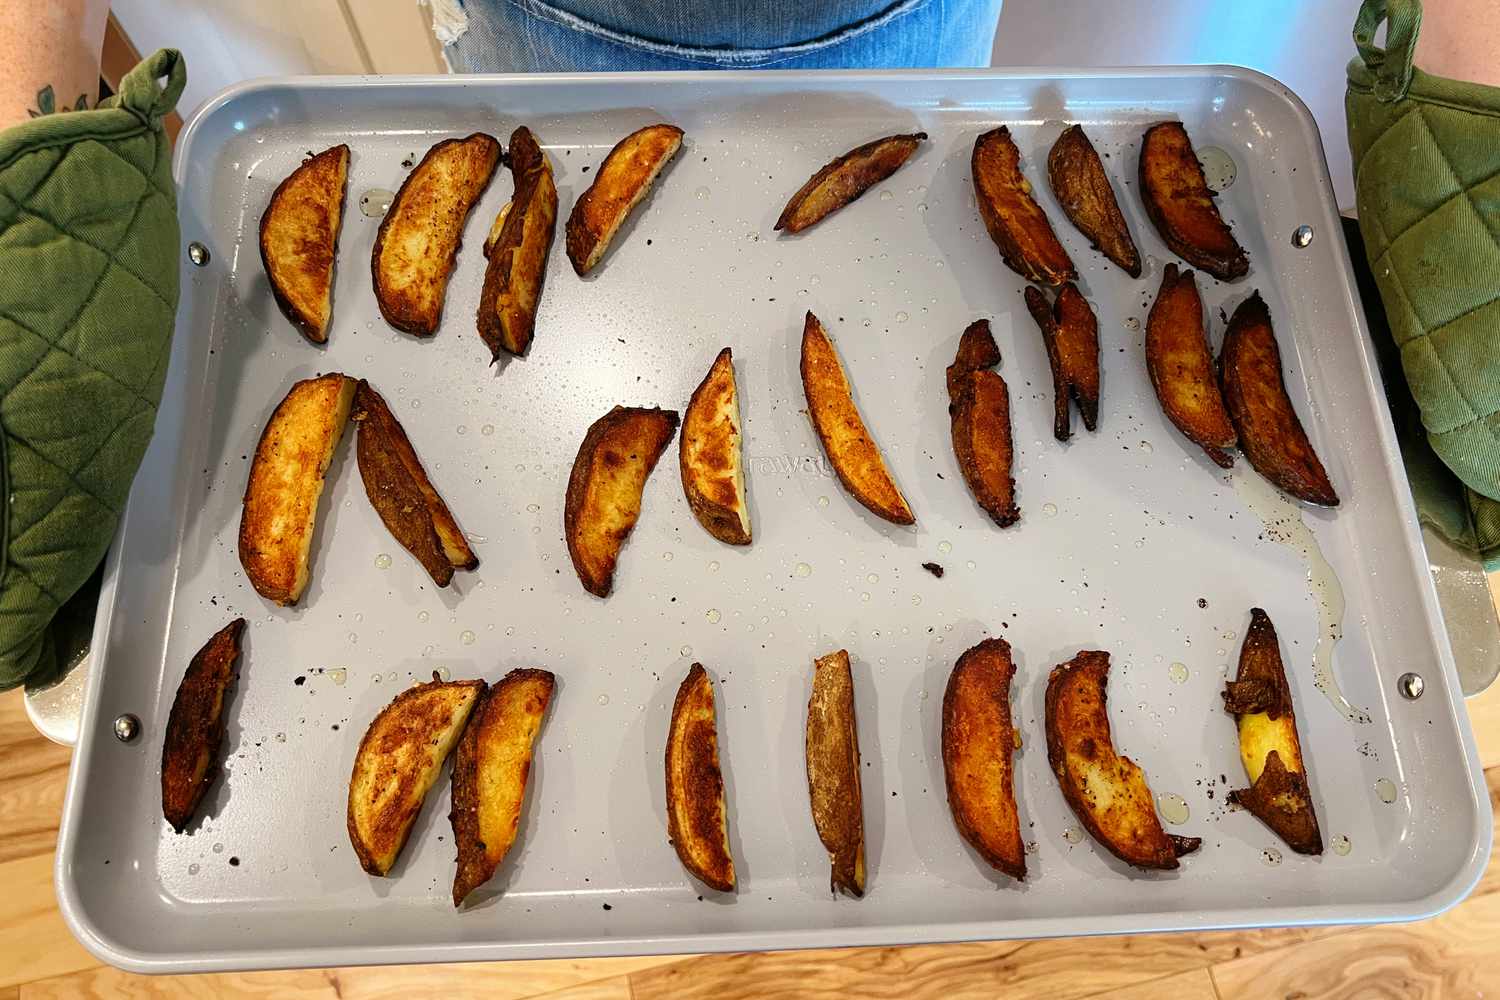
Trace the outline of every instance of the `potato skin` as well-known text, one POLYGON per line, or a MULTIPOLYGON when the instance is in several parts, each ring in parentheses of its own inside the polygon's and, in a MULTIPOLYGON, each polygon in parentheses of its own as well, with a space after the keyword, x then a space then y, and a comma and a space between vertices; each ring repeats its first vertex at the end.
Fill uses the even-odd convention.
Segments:
POLYGON ((206 792, 220 774, 219 761, 226 726, 224 712, 230 688, 236 680, 241 638, 247 621, 238 617, 214 635, 192 658, 177 689, 169 715, 163 743, 161 765, 161 795, 163 816, 178 834, 184 832, 206 792))
POLYGON ((951 438, 956 460, 964 480, 974 498, 999 527, 1006 528, 1020 519, 1020 510, 1015 502, 1015 485, 1011 472, 1014 453, 1007 383, 986 365, 999 363, 1000 356, 987 320, 978 320, 965 330, 954 362, 945 372, 950 398, 951 438))
POLYGON ((686 870, 710 887, 723 892, 734 892, 736 885, 734 863, 730 850, 723 780, 719 760, 713 685, 701 664, 693 663, 674 700, 665 754, 666 798, 669 837, 686 870))
POLYGON ((1002 126, 978 136, 973 149, 971 169, 980 216, 1007 266, 1028 280, 1047 285, 1058 285, 1077 278, 1077 272, 1069 256, 1058 239, 1046 215, 1031 195, 1031 186, 1020 170, 1020 154, 1006 126, 1002 126))
POLYGON ((949 677, 942 708, 942 751, 949 808, 960 834, 992 867, 1020 881, 1026 877, 1026 864, 1015 797, 1013 755, 1020 743, 1011 717, 1010 692, 1014 666, 1009 645, 1001 638, 988 638, 963 653, 949 677))
POLYGON ((1190 264, 1223 281, 1232 281, 1249 273, 1248 258, 1220 214, 1186 130, 1180 122, 1168 121, 1150 127, 1142 140, 1139 162, 1139 188, 1146 213, 1169 248, 1190 264))
POLYGON ((813 684, 808 707, 805 740, 806 769, 812 812, 816 829, 831 861, 830 891, 862 897, 866 878, 864 824, 858 737, 855 714, 853 678, 848 653, 840 650, 815 660, 813 684))
POLYGON ((836 158, 818 171, 790 198, 773 228, 793 234, 803 231, 857 199, 871 187, 890 176, 903 165, 927 137, 925 132, 887 136, 862 145, 836 158))
POLYGON ((585 275, 603 258, 623 222, 649 191, 660 172, 681 148, 684 130, 669 124, 656 124, 639 129, 616 144, 595 173, 594 181, 575 204, 566 224, 566 252, 577 274, 585 275))
POLYGON ((679 441, 679 468, 685 496, 697 520, 712 537, 731 545, 749 545, 752 540, 745 486, 737 387, 731 348, 723 348, 693 395, 684 414, 679 441))
POLYGON ((1139 278, 1142 272, 1141 259, 1100 158, 1081 126, 1074 124, 1067 128, 1053 145, 1048 158, 1048 175, 1051 188, 1065 214, 1078 230, 1089 239, 1092 245, 1133 278, 1139 278))
POLYGON ((1236 445, 1237 437, 1215 377, 1204 326, 1202 303, 1191 270, 1180 274, 1175 264, 1167 264, 1164 270, 1161 288, 1148 316, 1145 342, 1147 366, 1155 392, 1166 416, 1188 439, 1199 445, 1216 464, 1225 469, 1233 466, 1233 457, 1224 450, 1236 445))
POLYGON ((311 343, 324 343, 327 339, 338 240, 346 199, 350 147, 340 144, 308 158, 277 186, 259 223, 259 245, 263 266, 276 303, 283 313, 311 343))
POLYGON ((499 231, 486 241, 484 250, 487 262, 476 318, 477 332, 492 354, 492 362, 503 350, 518 356, 526 353, 533 337, 536 315, 544 288, 547 265, 555 235, 558 199, 550 163, 529 129, 519 125, 510 138, 508 158, 514 181, 514 194, 495 223, 499 231))
POLYGON ((1076 401, 1086 429, 1096 430, 1100 390, 1098 333, 1097 322, 1091 307, 1071 281, 1060 288, 1055 306, 1049 307, 1044 294, 1034 286, 1027 286, 1024 292, 1025 301, 1041 332, 1047 352, 1052 375, 1054 392, 1054 437, 1065 442, 1071 435, 1070 397, 1076 401))

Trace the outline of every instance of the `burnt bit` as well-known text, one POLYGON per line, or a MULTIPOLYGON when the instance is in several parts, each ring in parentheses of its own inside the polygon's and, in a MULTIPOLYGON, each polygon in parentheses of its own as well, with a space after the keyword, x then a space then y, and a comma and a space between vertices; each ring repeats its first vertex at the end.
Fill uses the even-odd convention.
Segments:
POLYGON ((924 562, 921 567, 937 578, 941 579, 944 575, 945 571, 943 566, 934 562, 924 562))

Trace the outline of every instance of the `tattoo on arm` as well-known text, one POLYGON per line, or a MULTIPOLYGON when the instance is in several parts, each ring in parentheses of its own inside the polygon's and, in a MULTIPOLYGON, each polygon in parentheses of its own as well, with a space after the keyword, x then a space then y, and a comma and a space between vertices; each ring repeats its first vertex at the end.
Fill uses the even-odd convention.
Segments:
POLYGON ((36 94, 36 107, 27 109, 31 119, 51 114, 63 112, 87 110, 88 106, 88 94, 80 94, 72 107, 66 106, 57 107, 53 88, 49 83, 36 94))

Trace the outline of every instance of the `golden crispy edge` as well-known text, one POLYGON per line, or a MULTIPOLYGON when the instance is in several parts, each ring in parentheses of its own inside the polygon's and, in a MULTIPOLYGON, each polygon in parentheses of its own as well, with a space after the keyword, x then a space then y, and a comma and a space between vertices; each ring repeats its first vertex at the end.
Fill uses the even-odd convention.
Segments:
POLYGON ((1226 282, 1248 274, 1248 258, 1220 214, 1186 130, 1177 122, 1161 122, 1147 130, 1142 141, 1138 169, 1140 194, 1147 214, 1170 249, 1191 264, 1226 282))
POLYGON ((316 528, 316 518, 329 463, 343 432, 356 387, 355 380, 336 372, 295 383, 268 420, 254 453, 245 491, 237 552, 248 579, 261 596, 285 607, 297 603, 310 577, 310 552, 316 528), (300 464, 296 482, 273 482, 273 477, 286 460, 281 454, 287 432, 314 417, 323 435, 318 456, 296 456, 310 461, 300 464), (274 522, 284 517, 283 507, 307 508, 300 527, 292 530, 297 538, 271 537, 274 522))
POLYGON ((1025 879, 1026 864, 1014 791, 1014 767, 1012 757, 1020 742, 1011 717, 1010 688, 1015 669, 1008 644, 1001 639, 990 637, 961 655, 950 675, 943 700, 941 741, 948 803, 958 832, 992 867, 1018 880, 1025 879))
POLYGON ((1331 507, 1339 505, 1339 498, 1295 410, 1286 389, 1279 350, 1268 309, 1257 290, 1235 310, 1219 354, 1219 379, 1228 414, 1237 432, 1240 447, 1254 469, 1284 492, 1309 503, 1331 507))
POLYGON ((1057 285, 1078 277, 1073 263, 1057 237, 1045 213, 1031 195, 1031 186, 1020 170, 1020 155, 1005 125, 978 136, 975 142, 971 160, 971 170, 980 216, 1007 266, 1025 278, 1046 285, 1057 285))
POLYGON ((218 764, 226 726, 224 712, 229 690, 236 679, 241 637, 247 621, 238 617, 218 632, 193 656, 177 688, 164 735, 161 763, 161 798, 164 817, 177 833, 182 833, 191 820, 204 794, 220 774, 218 764))
POLYGON ((843 891, 855 897, 863 896, 866 877, 863 806, 852 672, 847 651, 841 650, 815 659, 812 689, 809 701, 805 737, 806 768, 812 814, 819 837, 830 858, 830 892, 843 891))
POLYGON ((1100 158, 1081 126, 1075 124, 1066 129, 1051 148, 1048 158, 1049 184, 1065 215, 1093 246, 1133 278, 1139 278, 1142 272, 1141 259, 1100 158))
POLYGON ((699 522, 710 535, 726 544, 747 545, 752 541, 742 453, 742 436, 738 415, 738 394, 731 349, 727 347, 720 351, 710 369, 693 394, 683 416, 679 445, 680 477, 689 506, 699 522), (736 416, 731 426, 721 429, 715 419, 718 397, 726 393, 731 395, 736 416), (726 472, 733 486, 733 496, 726 502, 714 487, 725 479, 726 472))
POLYGON ((952 446, 962 477, 976 501, 1000 528, 1005 528, 1019 520, 1021 513, 1015 501, 1015 484, 1012 472, 1014 451, 1007 384, 997 372, 985 369, 970 370, 956 380, 957 389, 949 405, 952 446))
POLYGON ((834 346, 817 317, 807 312, 801 346, 800 370, 809 415, 824 451, 846 491, 874 514, 895 524, 908 525, 915 523, 915 518, 906 500, 885 465, 882 454, 870 435, 853 399, 851 388, 834 346))
POLYGON ((872 186, 889 177, 905 163, 927 137, 925 132, 887 136, 862 145, 836 158, 813 174, 790 198, 773 228, 793 234, 803 231, 857 199, 872 186))
POLYGON ((594 181, 574 205, 565 227, 566 253, 580 277, 593 268, 604 255, 624 221, 650 190, 657 176, 680 149, 684 131, 678 127, 664 123, 645 127, 623 138, 611 151, 596 172, 594 181))
POLYGON ((1179 273, 1175 263, 1165 266, 1161 287, 1148 315, 1145 343, 1148 372, 1160 405, 1171 423, 1222 468, 1232 468, 1234 458, 1223 449, 1236 445, 1237 437, 1222 398, 1206 334, 1201 303, 1192 271, 1179 273), (1175 365, 1168 361, 1169 354, 1179 359, 1175 365))
POLYGON ((488 259, 476 317, 477 331, 496 359, 502 349, 517 356, 526 353, 533 336, 537 309, 544 289, 547 265, 555 235, 558 197, 550 163, 529 129, 520 125, 510 138, 509 160, 514 182, 514 195, 501 210, 483 252, 488 259))
MULTIPOLYGON (((340 144, 308 158, 281 182, 275 190, 259 222, 259 245, 264 270, 277 305, 290 322, 311 342, 324 343, 327 339, 327 327, 332 315, 333 277, 336 265, 337 249, 347 191, 347 179, 350 151, 347 145, 340 144), (327 288, 325 297, 327 315, 320 320, 294 301, 297 293, 291 286, 272 241, 281 220, 281 214, 294 198, 300 200, 328 195, 326 180, 331 171, 335 179, 336 197, 328 200, 328 221, 325 253, 311 263, 320 273, 327 288)), ((298 263, 286 262, 294 273, 304 269, 298 263)))
POLYGON ((713 685, 701 664, 694 663, 678 690, 673 707, 665 754, 666 798, 669 837, 684 867, 703 883, 721 892, 735 891, 734 864, 729 845, 727 813, 718 753, 713 685))

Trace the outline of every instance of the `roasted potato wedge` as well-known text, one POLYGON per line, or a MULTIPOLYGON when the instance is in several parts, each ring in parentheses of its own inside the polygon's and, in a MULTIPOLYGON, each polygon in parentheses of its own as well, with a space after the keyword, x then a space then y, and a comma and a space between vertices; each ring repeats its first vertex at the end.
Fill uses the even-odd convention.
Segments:
POLYGON ((702 665, 695 662, 680 686, 674 702, 665 753, 666 799, 669 838, 685 868, 703 883, 721 892, 735 891, 735 870, 730 848, 724 789, 719 759, 713 685, 702 665))
POLYGON ((831 868, 830 889, 835 894, 842 891, 857 898, 863 896, 866 876, 863 808, 853 682, 848 653, 842 649, 815 660, 812 690, 809 702, 805 739, 806 767, 813 818, 821 842, 829 854, 831 868))
POLYGON ((868 432, 853 398, 848 379, 833 345, 817 317, 809 311, 806 315, 801 347, 800 371, 810 418, 825 452, 845 490, 856 500, 879 517, 896 524, 907 525, 915 523, 914 515, 886 467, 880 451, 868 432))
POLYGON ((649 191, 659 173, 680 149, 684 131, 670 124, 656 124, 638 130, 618 142, 597 170, 593 183, 576 202, 566 225, 566 252, 579 276, 587 274, 604 255, 623 222, 649 191))
POLYGON ((862 145, 840 156, 817 171, 788 201, 773 229, 794 234, 810 227, 858 198, 871 187, 890 176, 903 165, 927 137, 926 133, 891 135, 862 145))
POLYGON ((1122 861, 1142 869, 1177 869, 1179 857, 1198 849, 1202 839, 1167 835, 1158 819, 1151 792, 1140 769, 1130 758, 1118 754, 1114 748, 1106 701, 1109 653, 1101 651, 1081 651, 1073 660, 1055 667, 1049 677, 1045 698, 1045 727, 1049 762, 1070 807, 1094 839, 1122 861))
POLYGON ((1205 330, 1202 305, 1192 271, 1179 273, 1176 265, 1168 263, 1164 270, 1162 285, 1148 316, 1145 344, 1148 371, 1158 399, 1166 416, 1188 439, 1199 445, 1219 467, 1232 468, 1234 458, 1224 450, 1234 446, 1238 440, 1217 382, 1205 330))
POLYGON ((501 156, 501 146, 493 136, 477 132, 465 138, 444 140, 431 147, 399 188, 376 234, 371 261, 376 301, 387 322, 398 330, 419 336, 434 335, 441 320, 448 282, 457 257, 467 217, 488 185, 501 156))
POLYGON ((220 774, 219 760, 225 728, 224 710, 229 690, 236 679, 241 637, 247 621, 238 617, 218 632, 192 658, 177 689, 169 716, 162 749, 161 786, 163 816, 178 834, 190 823, 204 794, 220 774))
POLYGON ((1021 744, 1011 716, 1010 689, 1014 668, 1009 645, 1003 639, 989 638, 969 649, 959 658, 949 678, 943 702, 941 742, 949 807, 960 834, 992 867, 1018 880, 1025 878, 1026 865, 1014 788, 1013 754, 1021 744))
POLYGON ((253 587, 263 597, 285 607, 297 603, 308 581, 311 544, 327 468, 345 427, 357 384, 355 380, 337 372, 296 383, 277 407, 263 431, 255 451, 244 497, 238 544, 239 559, 253 587))
POLYGON ((337 246, 345 202, 350 149, 342 143, 307 159, 278 185, 259 223, 259 241, 261 257, 272 293, 280 309, 307 339, 315 343, 326 342, 332 307, 332 289, 337 246))
POLYGON ((1230 321, 1219 357, 1219 378, 1225 404, 1241 448, 1253 468, 1281 490, 1308 503, 1336 507, 1340 500, 1298 417, 1285 388, 1281 359, 1268 309, 1257 291, 1236 309, 1230 321))
POLYGON ((1096 429, 1100 388, 1099 353, 1097 321, 1090 305, 1072 282, 1063 285, 1054 306, 1049 307, 1044 293, 1033 286, 1027 286, 1024 293, 1026 303, 1042 334, 1051 370, 1054 390, 1054 437, 1065 442, 1071 435, 1070 397, 1076 402, 1086 428, 1091 432, 1096 429))
POLYGON ((1081 126, 1076 124, 1067 128, 1053 145, 1048 158, 1048 178, 1053 193, 1069 220, 1108 259, 1134 278, 1140 278, 1142 271, 1141 259, 1100 158, 1081 126))
POLYGON ((705 378, 695 391, 684 414, 679 442, 680 473, 686 499, 697 520, 712 536, 730 545, 749 545, 752 539, 743 462, 739 403, 731 349, 726 347, 719 353, 705 378))
POLYGON ((431 483, 406 434, 378 392, 361 379, 356 392, 352 415, 357 427, 357 462, 367 497, 394 538, 419 561, 438 587, 447 587, 455 569, 475 570, 479 561, 440 495, 431 483))
POLYGON ((1230 281, 1247 275, 1249 267, 1247 255, 1223 220, 1186 131, 1179 122, 1162 122, 1148 129, 1142 141, 1139 162, 1139 187, 1146 213, 1169 248, 1187 262, 1221 280, 1230 281))
POLYGON ((678 415, 670 410, 616 407, 593 423, 582 441, 572 469, 565 498, 565 535, 572 562, 584 589, 598 597, 609 596, 619 552, 638 519, 644 485, 678 426, 678 415))
POLYGON ((460 738, 471 713, 487 687, 483 680, 441 681, 435 672, 432 681, 405 689, 372 720, 356 752, 349 787, 346 823, 352 846, 363 869, 371 875, 385 876, 394 864, 427 795, 448 756, 460 738))
POLYGON ((1072 261, 1057 237, 1045 213, 1031 195, 1031 186, 1020 170, 1020 154, 1006 126, 1002 126, 978 136, 972 154, 971 169, 979 211, 986 227, 1007 266, 1028 280, 1047 285, 1057 285, 1076 279, 1077 274, 1072 261))
POLYGON ((987 320, 978 320, 964 331, 954 363, 946 370, 953 448, 963 479, 978 503, 1002 529, 1016 522, 1021 514, 1015 502, 1015 486, 1011 471, 1014 453, 1007 386, 1003 378, 986 366, 999 363, 1000 356, 987 320))
POLYGON ((497 216, 484 247, 487 264, 477 312, 477 331, 496 359, 502 349, 518 356, 525 353, 532 339, 548 261, 556 229, 558 197, 550 163, 529 129, 522 125, 511 134, 508 158, 514 181, 514 194, 497 216))
POLYGON ((1235 680, 1228 682, 1224 694, 1226 710, 1236 717, 1242 761, 1252 787, 1230 792, 1229 801, 1242 806, 1266 824, 1297 854, 1319 855, 1324 850, 1316 814, 1312 803, 1291 695, 1274 626, 1264 610, 1254 607, 1241 651, 1235 680))
POLYGON ((456 748, 452 780, 452 807, 449 817, 458 854, 452 895, 455 907, 493 875, 516 839, 536 740, 555 687, 554 674, 540 669, 515 669, 479 697, 456 748))

